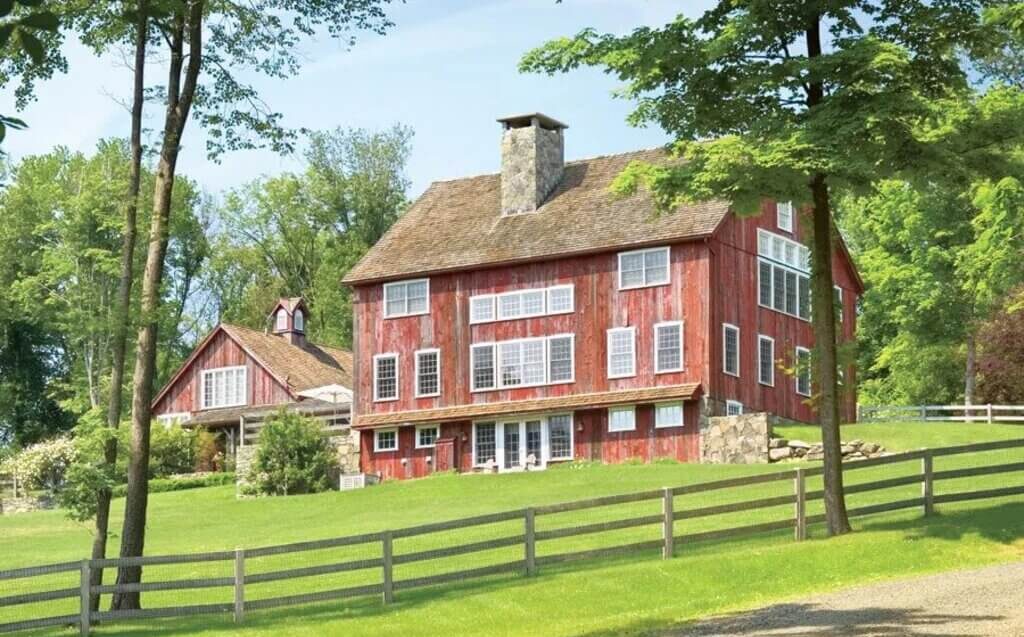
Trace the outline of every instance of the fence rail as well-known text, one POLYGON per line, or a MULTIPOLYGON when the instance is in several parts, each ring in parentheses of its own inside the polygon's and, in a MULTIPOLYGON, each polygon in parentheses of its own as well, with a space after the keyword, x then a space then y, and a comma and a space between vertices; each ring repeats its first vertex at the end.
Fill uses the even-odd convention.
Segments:
POLYGON ((981 422, 992 423, 997 422, 1024 423, 1024 405, 1007 405, 980 404, 976 405, 929 405, 907 406, 858 406, 858 422, 879 422, 900 420, 967 422, 981 422))
MULTIPOLYGON (((0 597, 0 607, 73 597, 79 598, 80 614, 37 618, 0 625, 0 632, 64 625, 77 625, 85 636, 94 622, 182 616, 211 613, 232 614, 237 623, 250 611, 381 594, 384 603, 391 603, 396 592, 506 573, 535 574, 540 566, 660 549, 664 559, 673 558, 678 546, 790 529, 797 541, 806 539, 808 525, 825 521, 822 514, 807 515, 807 504, 824 498, 821 490, 807 491, 806 479, 823 474, 820 465, 682 486, 513 510, 374 533, 259 548, 191 554, 87 560, 0 571, 0 581, 79 571, 80 587, 0 597), (99 594, 204 589, 213 587, 233 588, 233 602, 128 610, 90 611, 90 600, 99 594), (233 562, 233 575, 227 577, 101 585, 90 585, 92 570, 132 566, 205 563, 233 562), (247 599, 246 587, 258 583, 295 579, 330 573, 379 569, 379 580, 371 584, 259 599, 247 599), (254 558, 358 545, 379 546, 379 557, 256 573, 247 571, 247 563, 254 558), (437 549, 395 553, 395 539, 430 535, 445 531, 522 520, 522 532, 489 540, 442 546, 437 549), (395 580, 394 566, 522 545, 522 558, 485 566, 395 580), (659 539, 538 556, 538 544, 554 540, 647 526, 659 526, 659 539), (537 531, 537 518, 628 503, 661 501, 659 513, 537 531), (782 496, 762 497, 715 505, 676 509, 676 497, 772 483, 791 480, 793 492, 782 496), (700 518, 790 505, 792 509, 782 519, 711 530, 678 533, 677 524, 700 518)), ((934 495, 934 483, 945 480, 1023 471, 1023 461, 935 471, 934 458, 1024 447, 1024 439, 982 443, 911 452, 846 463, 843 471, 920 461, 920 473, 851 485, 845 489, 849 495, 920 483, 921 496, 850 508, 849 515, 858 516, 915 508, 929 516, 937 504, 1024 494, 1024 485, 934 495)))

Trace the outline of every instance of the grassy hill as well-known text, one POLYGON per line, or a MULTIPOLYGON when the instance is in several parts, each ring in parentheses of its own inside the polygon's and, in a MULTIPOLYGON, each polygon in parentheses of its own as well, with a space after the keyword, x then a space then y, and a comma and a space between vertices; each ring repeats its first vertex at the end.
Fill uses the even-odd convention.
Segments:
MULTIPOLYGON (((795 544, 789 531, 742 540, 677 547, 677 558, 663 562, 655 551, 542 569, 536 578, 511 575, 396 593, 396 602, 385 609, 375 597, 253 613, 238 627, 225 615, 100 626, 97 634, 308 635, 312 634, 383 635, 598 635, 645 634, 705 615, 865 581, 1024 558, 1024 502, 1019 498, 940 506, 940 515, 924 520, 917 510, 857 520, 858 534, 826 541, 820 528, 812 528, 811 541, 795 544)), ((784 466, 711 466, 672 464, 601 466, 588 464, 558 467, 544 472, 490 476, 444 475, 350 492, 239 501, 230 486, 160 494, 151 497, 147 551, 148 555, 262 546, 375 531, 522 507, 792 468, 784 466)), ((59 511, 0 517, 0 569, 83 558, 91 542, 88 526, 67 521, 59 511)), ((1021 426, 910 424, 900 425, 856 425, 843 435, 882 443, 894 450, 1024 437, 1021 426)), ((312 577, 253 586, 246 594, 258 598, 369 583, 380 577, 377 570, 312 577)), ((396 554, 523 532, 515 522, 397 541, 396 554)), ((397 579, 521 558, 521 546, 481 554, 396 567, 397 579)), ((375 545, 278 556, 253 565, 257 572, 370 557, 375 545)), ((538 529, 568 526, 655 512, 660 503, 653 501, 539 518, 538 529)), ((657 526, 541 543, 540 555, 657 538, 657 526)), ((676 510, 788 493, 792 486, 786 480, 733 493, 719 492, 677 498, 676 510)), ((787 506, 770 511, 736 513, 721 517, 677 522, 677 533, 783 518, 792 513, 787 506)), ((230 564, 156 566, 147 571, 147 581, 230 575, 230 564)), ((160 593, 147 597, 147 606, 229 601, 230 588, 201 591, 160 593)), ((1022 472, 939 483, 937 493, 1022 483, 1022 472)), ((854 472, 853 483, 917 472, 917 463, 854 472)), ((919 486, 908 485, 887 492, 851 495, 851 505, 918 495, 919 486)), ((987 464, 1021 461, 1021 449, 987 453, 973 462, 987 464)), ((34 583, 37 588, 4 591, 3 595, 77 584, 73 575, 34 583)), ((43 609, 38 607, 0 608, 0 624, 43 609)), ((813 441, 814 428, 783 428, 781 435, 813 441)), ((49 602, 45 613, 74 612, 75 603, 49 602)), ((964 466, 961 457, 937 460, 936 470, 964 466)), ((121 502, 114 512, 119 529, 121 502)))

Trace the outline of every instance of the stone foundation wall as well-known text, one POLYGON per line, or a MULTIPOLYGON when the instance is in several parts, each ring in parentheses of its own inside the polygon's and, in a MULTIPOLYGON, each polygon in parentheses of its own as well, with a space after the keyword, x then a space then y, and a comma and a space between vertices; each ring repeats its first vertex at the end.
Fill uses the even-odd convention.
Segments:
POLYGON ((753 413, 734 416, 708 417, 706 427, 702 427, 700 432, 701 462, 716 464, 755 464, 768 462, 769 441, 775 420, 774 416, 764 413, 753 413))

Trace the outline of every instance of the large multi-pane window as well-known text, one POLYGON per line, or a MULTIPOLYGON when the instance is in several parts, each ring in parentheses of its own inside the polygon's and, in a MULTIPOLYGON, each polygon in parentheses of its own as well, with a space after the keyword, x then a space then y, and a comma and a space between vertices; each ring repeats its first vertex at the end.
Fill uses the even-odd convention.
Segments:
POLYGON ((566 460, 573 458, 572 414, 557 414, 541 418, 522 419, 517 418, 498 421, 476 422, 473 427, 473 465, 479 466, 491 464, 505 470, 521 470, 525 467, 541 467, 549 461, 566 460))
POLYGON ((810 320, 810 312, 809 251, 803 246, 788 239, 759 229, 758 239, 759 269, 758 297, 759 305, 801 318, 810 320))
POLYGON ((634 376, 636 372, 636 358, 635 343, 636 329, 631 327, 609 329, 607 333, 608 378, 618 378, 634 376))
POLYGON ((382 354, 374 357, 374 401, 382 401, 397 400, 399 395, 398 388, 398 354, 382 354))
POLYGON ((682 322, 676 321, 655 324, 655 373, 682 371, 683 367, 682 348, 682 330, 683 326, 682 322))
POLYGON ((723 371, 727 374, 735 376, 740 376, 740 330, 737 326, 729 324, 723 324, 723 371))
POLYGON ((384 318, 390 318, 428 313, 429 279, 415 280, 384 284, 384 318))
POLYGON ((425 397, 436 396, 440 394, 440 353, 438 349, 428 349, 415 352, 416 392, 416 397, 425 397))
POLYGON ((770 337, 759 334, 758 341, 758 379, 759 383, 769 386, 774 386, 774 340, 770 337))
POLYGON ((537 288, 493 294, 474 295, 470 299, 470 322, 474 324, 484 323, 500 320, 510 320, 574 312, 574 288, 571 283, 543 288, 537 288))
POLYGON ((236 366, 207 370, 203 372, 203 382, 202 403, 203 409, 238 406, 247 404, 246 366, 236 366))
POLYGON ((476 344, 471 346, 471 362, 472 368, 471 389, 475 391, 568 382, 574 380, 574 335, 554 335, 556 336, 522 339, 493 343, 476 344))
POLYGON ((496 424, 492 422, 490 423, 476 423, 474 426, 474 445, 473 449, 474 463, 478 465, 497 460, 497 439, 496 424))
POLYGON ((648 249, 618 253, 619 279, 619 290, 667 284, 670 282, 669 259, 670 254, 668 246, 648 249))
POLYGON ((572 450, 572 415, 562 415, 548 417, 550 460, 571 459, 573 455, 572 450))
POLYGON ((796 347, 796 390, 798 394, 805 396, 811 396, 811 351, 802 347, 796 347))

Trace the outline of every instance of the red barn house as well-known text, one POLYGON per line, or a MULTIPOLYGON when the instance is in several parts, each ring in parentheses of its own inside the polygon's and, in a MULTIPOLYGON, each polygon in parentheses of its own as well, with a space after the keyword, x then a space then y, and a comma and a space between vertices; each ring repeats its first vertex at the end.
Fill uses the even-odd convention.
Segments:
MULTIPOLYGON (((355 290, 355 428, 361 431, 361 468, 388 478, 416 477, 443 470, 524 470, 573 459, 612 461, 669 457, 684 461, 699 459, 699 430, 709 416, 762 410, 793 421, 813 421, 809 372, 794 373, 808 357, 814 340, 809 320, 808 250, 801 242, 800 219, 790 204, 765 201, 760 217, 739 219, 725 202, 710 202, 658 216, 648 193, 619 198, 609 190, 613 180, 632 160, 664 161, 664 151, 651 150, 563 163, 565 125, 541 114, 503 118, 501 173, 433 183, 345 279, 355 290)), ((842 339, 853 339, 860 281, 846 249, 840 244, 834 262, 837 296, 842 305, 842 339)), ((845 391, 843 416, 854 419, 856 396, 845 391)), ((855 379, 852 367, 843 375, 851 388, 855 379)))

